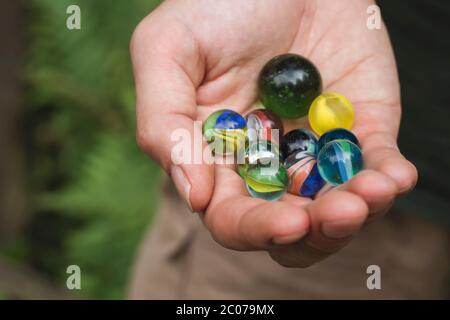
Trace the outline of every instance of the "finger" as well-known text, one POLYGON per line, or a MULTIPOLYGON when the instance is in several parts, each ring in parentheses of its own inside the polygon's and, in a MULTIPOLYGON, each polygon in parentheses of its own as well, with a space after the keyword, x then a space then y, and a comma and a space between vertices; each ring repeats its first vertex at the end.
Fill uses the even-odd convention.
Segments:
POLYGON ((348 191, 358 195, 367 203, 369 210, 369 215, 371 219, 383 215, 390 207, 397 193, 397 186, 394 180, 388 176, 380 172, 371 169, 367 169, 362 171, 346 183, 338 188, 340 190, 348 191))
MULTIPOLYGON (((370 217, 371 220, 386 213, 392 205, 396 195, 412 188, 415 182, 403 182, 403 186, 391 177, 381 166, 387 162, 400 160, 403 164, 408 163, 398 151, 395 140, 391 134, 382 134, 378 132, 367 135, 363 141, 363 146, 365 165, 366 169, 362 171, 346 183, 338 187, 339 190, 349 191, 358 195, 368 204, 370 217)), ((414 172, 410 175, 414 180, 414 172)), ((404 176, 401 181, 405 180, 404 176)))
POLYGON ((311 202, 306 208, 310 216, 312 227, 311 234, 304 240, 309 244, 325 252, 332 252, 341 247, 339 240, 350 237, 358 231, 367 217, 368 213, 368 206, 362 198, 350 192, 334 189, 316 201, 311 202))
POLYGON ((300 196, 288 193, 287 193, 278 201, 287 202, 293 204, 299 207, 299 208, 303 208, 312 201, 310 198, 300 196))
POLYGON ((195 40, 189 31, 175 22, 168 26, 160 19, 160 14, 158 10, 139 25, 133 35, 131 43, 131 51, 137 95, 137 137, 140 147, 161 165, 172 178, 181 196, 185 199, 191 210, 200 211, 205 209, 211 197, 214 182, 213 167, 202 161, 204 146, 202 139, 201 126, 195 126, 194 121, 197 117, 196 98, 196 87, 200 84, 204 70, 198 47, 195 40))
POLYGON ((346 245, 350 239, 362 226, 368 214, 368 208, 365 202, 358 196, 350 192, 335 189, 325 194, 320 198, 310 203, 306 208, 310 218, 311 226, 309 234, 295 245, 277 248, 272 248, 269 252, 272 258, 282 265, 288 267, 307 267, 325 258, 331 254, 336 252, 346 245))
POLYGON ((204 221, 216 241, 225 247, 237 250, 253 250, 270 248, 275 244, 291 243, 297 241, 309 231, 309 217, 305 210, 297 205, 284 201, 269 202, 264 200, 250 197, 245 189, 244 182, 232 169, 219 166, 216 169, 216 185, 212 200, 204 217, 204 221))
POLYGON ((417 170, 413 164, 404 158, 398 149, 395 139, 390 133, 377 132, 369 135, 362 141, 362 146, 366 168, 372 169, 384 174, 392 179, 396 183, 397 189, 397 194, 403 194, 413 189, 417 182, 418 176, 417 170))

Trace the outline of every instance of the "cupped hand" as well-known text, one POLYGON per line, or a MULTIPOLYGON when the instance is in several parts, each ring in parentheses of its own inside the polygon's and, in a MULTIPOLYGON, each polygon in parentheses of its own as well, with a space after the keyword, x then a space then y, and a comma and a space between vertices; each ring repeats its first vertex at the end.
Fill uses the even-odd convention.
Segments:
MULTIPOLYGON (((157 161, 172 178, 180 194, 192 210, 199 213, 214 239, 225 247, 238 250, 267 250, 273 259, 284 266, 295 267, 306 267, 340 250, 366 222, 383 215, 390 207, 397 196, 413 188, 417 179, 417 172, 414 166, 401 155, 396 142, 401 113, 399 90, 395 61, 385 27, 369 31, 366 24, 368 7, 373 1, 297 0, 173 0, 165 2, 142 21, 133 34, 131 49, 137 94, 137 139, 142 149, 157 161), (352 101, 356 110, 354 130, 361 143, 366 168, 348 182, 312 200, 288 194, 278 201, 271 202, 249 197, 241 179, 231 166, 202 163, 173 164, 172 149, 178 142, 172 140, 172 132, 181 128, 193 135, 201 135, 201 128, 194 126, 194 121, 202 121, 215 110, 229 108, 244 114, 249 110, 256 100, 256 79, 263 65, 274 56, 288 52, 297 53, 310 59, 319 69, 323 77, 324 92, 340 92, 352 101)), ((308 125, 305 119, 284 122, 287 130, 308 125)))

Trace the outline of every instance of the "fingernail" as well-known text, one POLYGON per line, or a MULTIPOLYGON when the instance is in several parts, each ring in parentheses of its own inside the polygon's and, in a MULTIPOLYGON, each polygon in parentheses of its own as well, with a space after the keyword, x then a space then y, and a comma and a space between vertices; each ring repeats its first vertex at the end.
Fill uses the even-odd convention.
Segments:
POLYGON ((334 239, 339 239, 346 238, 352 235, 361 228, 361 222, 350 221, 344 220, 329 222, 323 222, 321 230, 326 237, 334 239))
POLYGON ((293 243, 301 239, 305 234, 306 233, 301 233, 303 234, 299 234, 284 236, 274 237, 272 240, 273 243, 277 245, 284 245, 293 243))
POLYGON ((180 166, 174 165, 172 165, 170 171, 172 180, 173 180, 176 187, 179 193, 184 199, 188 206, 191 211, 193 211, 192 206, 190 202, 190 197, 191 185, 188 180, 180 166))

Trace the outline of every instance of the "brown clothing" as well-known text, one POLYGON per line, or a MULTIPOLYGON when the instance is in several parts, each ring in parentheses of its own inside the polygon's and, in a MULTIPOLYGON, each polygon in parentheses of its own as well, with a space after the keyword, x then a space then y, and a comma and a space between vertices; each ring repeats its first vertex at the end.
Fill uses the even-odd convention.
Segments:
POLYGON ((447 286, 450 256, 447 230, 413 216, 392 212, 384 218, 365 227, 346 248, 325 260, 305 269, 291 269, 280 266, 264 251, 252 252, 239 252, 223 248, 213 240, 196 214, 191 213, 176 195, 173 186, 168 186, 165 191, 158 216, 142 245, 131 280, 130 297, 141 299, 324 299, 343 299, 352 298, 361 299, 384 298, 390 299, 437 298, 448 298, 447 286), (366 281, 369 276, 366 272, 368 265, 378 265, 381 269, 381 290, 369 290, 366 285, 366 281))

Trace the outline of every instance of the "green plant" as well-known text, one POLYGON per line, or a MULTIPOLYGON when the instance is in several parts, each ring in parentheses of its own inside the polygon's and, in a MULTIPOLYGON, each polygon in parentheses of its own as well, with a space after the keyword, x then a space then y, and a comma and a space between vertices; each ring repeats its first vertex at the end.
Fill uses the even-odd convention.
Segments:
POLYGON ((64 284, 66 264, 78 264, 82 271, 82 292, 86 297, 105 298, 120 298, 124 296, 124 287, 135 252, 144 231, 149 222, 157 204, 158 168, 138 150, 134 137, 134 88, 128 50, 129 39, 136 24, 157 5, 159 1, 140 0, 126 1, 89 0, 71 1, 34 0, 28 4, 29 17, 30 53, 26 76, 29 86, 26 99, 27 107, 23 118, 28 149, 30 171, 30 189, 35 195, 33 224, 45 229, 49 224, 49 218, 56 215, 62 217, 61 230, 56 238, 44 244, 39 244, 40 236, 27 238, 28 253, 39 247, 40 253, 38 267, 64 284), (75 3, 81 7, 81 30, 67 30, 66 25, 66 7, 75 3))

